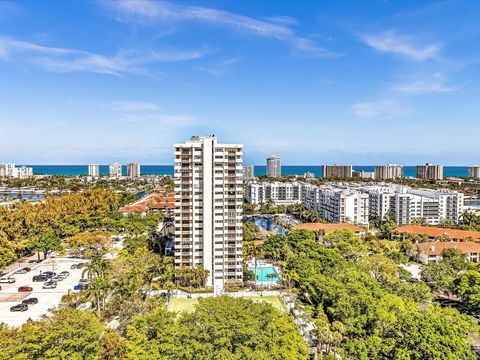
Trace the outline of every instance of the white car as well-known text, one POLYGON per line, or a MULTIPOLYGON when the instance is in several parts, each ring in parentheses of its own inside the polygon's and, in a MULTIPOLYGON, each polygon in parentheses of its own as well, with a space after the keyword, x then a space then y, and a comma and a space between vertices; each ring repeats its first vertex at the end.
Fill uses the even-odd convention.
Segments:
POLYGON ((15 278, 11 277, 1 277, 0 279, 0 283, 14 283, 16 281, 15 278))
POLYGON ((57 283, 54 281, 48 281, 47 283, 46 281, 42 287, 42 289, 55 289, 57 287, 57 283))

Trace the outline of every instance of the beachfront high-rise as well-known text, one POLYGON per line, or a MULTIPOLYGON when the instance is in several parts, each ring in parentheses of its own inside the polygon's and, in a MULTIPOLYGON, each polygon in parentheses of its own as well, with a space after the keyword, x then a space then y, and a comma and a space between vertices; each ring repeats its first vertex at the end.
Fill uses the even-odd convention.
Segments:
POLYGON ((139 177, 141 173, 140 164, 136 162, 132 162, 127 164, 127 176, 130 177, 139 177))
POLYGON ((88 175, 92 177, 99 177, 99 165, 97 164, 89 164, 88 167, 88 175))
POLYGON ((353 175, 353 167, 350 165, 324 165, 323 168, 323 177, 326 178, 351 178, 353 175))
POLYGON ((381 181, 391 179, 402 178, 403 176, 403 167, 402 165, 392 164, 387 164, 389 165, 379 166, 375 166, 375 170, 374 172, 375 176, 375 180, 379 180, 381 181))
POLYGON ((424 164, 426 165, 417 165, 416 170, 416 177, 420 179, 441 180, 443 179, 443 166, 441 165, 435 165, 428 163, 424 164))
POLYGON ((243 276, 242 259, 242 238, 243 170, 242 166, 243 158, 243 145, 237 144, 218 144, 216 136, 195 136, 183 144, 175 144, 174 174, 176 207, 175 212, 175 266, 201 266, 210 272, 206 286, 213 286, 217 291, 224 288, 226 283, 233 280, 242 280, 243 276))
POLYGON ((243 173, 244 179, 253 179, 254 177, 254 167, 253 165, 249 165, 247 166, 243 166, 243 173))
POLYGON ((267 157, 266 176, 271 177, 280 177, 281 175, 281 159, 277 156, 274 155, 268 158, 267 157))
POLYGON ((114 163, 109 165, 109 176, 114 177, 121 177, 122 175, 122 165, 118 163, 114 163))
POLYGON ((470 167, 469 166, 468 173, 468 177, 471 178, 480 179, 480 166, 478 165, 474 165, 470 167))

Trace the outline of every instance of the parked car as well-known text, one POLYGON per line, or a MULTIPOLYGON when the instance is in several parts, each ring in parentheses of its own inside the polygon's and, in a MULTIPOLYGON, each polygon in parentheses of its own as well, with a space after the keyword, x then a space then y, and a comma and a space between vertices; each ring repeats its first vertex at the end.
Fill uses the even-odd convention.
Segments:
POLYGON ((85 287, 85 285, 83 284, 79 284, 75 285, 73 289, 75 290, 79 290, 77 291, 84 289, 85 287))
POLYGON ((65 278, 59 275, 57 275, 49 279, 52 281, 58 282, 59 281, 63 281, 64 279, 65 278))
POLYGON ((35 282, 44 282, 48 280, 49 278, 48 276, 41 274, 42 275, 37 275, 33 276, 32 281, 35 282))
POLYGON ((23 304, 29 305, 33 305, 38 303, 38 298, 32 297, 33 298, 28 298, 23 300, 22 303, 23 304))
POLYGON ((76 265, 75 263, 71 265, 70 269, 77 269, 77 263, 76 265))
POLYGON ((24 268, 21 268, 14 272, 16 273, 13 274, 25 274, 30 271, 31 271, 31 269, 27 267, 22 267, 24 268))
POLYGON ((0 283, 14 283, 16 281, 15 278, 11 277, 1 277, 0 279, 0 283))
POLYGON ((11 312, 22 311, 26 311, 28 310, 28 306, 29 305, 21 303, 23 304, 18 304, 11 307, 10 310, 11 312))
POLYGON ((83 263, 78 263, 77 265, 77 269, 79 269, 83 268, 85 264, 83 263))
POLYGON ((79 280, 79 283, 85 284, 90 282, 90 280, 88 279, 83 278, 79 280))
POLYGON ((57 287, 57 283, 54 281, 48 281, 43 284, 42 289, 53 289, 57 287))
POLYGON ((58 274, 61 275, 68 277, 70 274, 70 272, 69 271, 63 271, 58 274))
POLYGON ((41 274, 44 275, 45 275, 49 277, 50 278, 56 275, 56 273, 52 271, 46 271, 41 274))
POLYGON ((29 286, 22 286, 18 288, 18 292, 32 292, 33 290, 33 288, 29 286))

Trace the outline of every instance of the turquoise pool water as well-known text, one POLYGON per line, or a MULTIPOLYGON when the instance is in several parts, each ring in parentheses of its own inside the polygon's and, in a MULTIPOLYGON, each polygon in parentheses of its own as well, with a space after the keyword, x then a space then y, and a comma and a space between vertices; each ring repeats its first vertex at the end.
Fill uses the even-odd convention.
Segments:
MULTIPOLYGON (((273 267, 257 267, 256 271, 257 281, 260 282, 276 282, 280 281, 280 277, 276 271, 273 267), (270 274, 276 275, 273 277, 267 277, 267 275, 271 275, 270 274)), ((255 268, 250 268, 248 269, 254 272, 255 272, 255 268)))

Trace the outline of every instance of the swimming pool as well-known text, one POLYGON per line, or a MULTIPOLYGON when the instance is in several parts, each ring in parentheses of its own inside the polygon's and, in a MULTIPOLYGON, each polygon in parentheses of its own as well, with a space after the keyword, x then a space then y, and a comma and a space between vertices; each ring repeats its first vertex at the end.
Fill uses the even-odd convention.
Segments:
MULTIPOLYGON (((257 267, 256 271, 257 281, 258 282, 263 282, 274 283, 280 281, 280 279, 279 275, 275 269, 274 267, 257 267), (272 277, 268 276, 272 274, 272 277)), ((248 269, 254 272, 255 272, 255 268, 253 267, 248 269)))

